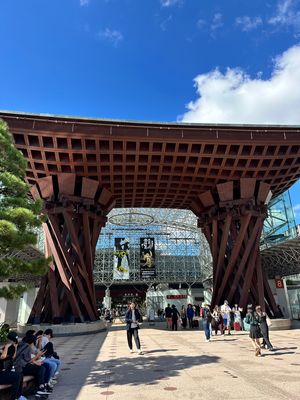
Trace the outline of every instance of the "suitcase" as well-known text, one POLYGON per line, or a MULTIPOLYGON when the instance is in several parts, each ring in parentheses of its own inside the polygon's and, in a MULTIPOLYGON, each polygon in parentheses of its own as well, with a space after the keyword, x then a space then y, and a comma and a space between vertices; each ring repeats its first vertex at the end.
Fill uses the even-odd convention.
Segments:
POLYGON ((241 329, 240 323, 238 322, 234 322, 234 330, 236 331, 240 331, 241 329))
POLYGON ((198 328, 199 326, 199 321, 196 319, 194 319, 192 323, 193 327, 194 328, 198 328))

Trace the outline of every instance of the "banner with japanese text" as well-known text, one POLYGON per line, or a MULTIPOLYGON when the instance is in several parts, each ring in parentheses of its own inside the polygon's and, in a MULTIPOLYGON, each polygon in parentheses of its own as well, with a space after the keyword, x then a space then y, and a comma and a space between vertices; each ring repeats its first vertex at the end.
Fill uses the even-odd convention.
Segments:
POLYGON ((154 238, 150 238, 146 237, 148 238, 140 238, 140 275, 141 279, 146 280, 151 280, 151 278, 155 278, 156 277, 155 254, 155 245, 154 238))
POLYGON ((129 278, 130 260, 130 251, 129 240, 126 238, 115 238, 114 253, 114 260, 113 279, 116 280, 128 280, 129 278))

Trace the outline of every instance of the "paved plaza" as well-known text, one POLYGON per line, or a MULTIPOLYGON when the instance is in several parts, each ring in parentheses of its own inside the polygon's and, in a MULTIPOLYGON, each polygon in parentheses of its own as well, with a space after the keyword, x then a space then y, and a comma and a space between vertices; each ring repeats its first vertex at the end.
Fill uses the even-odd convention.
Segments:
POLYGON ((213 337, 211 342, 205 343, 202 330, 192 330, 173 332, 165 330, 162 322, 153 327, 144 326, 140 331, 140 337, 145 355, 130 354, 127 347, 125 327, 116 325, 111 327, 108 332, 67 338, 55 338, 57 349, 63 360, 62 374, 53 394, 49 399, 54 400, 90 400, 109 399, 113 400, 128 399, 132 400, 183 399, 262 399, 266 400, 283 399, 300 399, 300 329, 271 332, 271 340, 276 348, 275 352, 264 351, 261 358, 255 357, 247 333, 234 333, 230 336, 221 336, 213 337))

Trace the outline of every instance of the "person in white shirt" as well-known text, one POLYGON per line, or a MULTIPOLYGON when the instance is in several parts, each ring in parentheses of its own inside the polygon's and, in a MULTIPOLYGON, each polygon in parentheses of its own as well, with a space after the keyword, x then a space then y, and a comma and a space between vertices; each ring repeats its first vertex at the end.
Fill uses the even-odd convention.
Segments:
POLYGON ((231 329, 231 325, 230 327, 231 321, 230 316, 231 308, 229 307, 228 302, 229 301, 225 300, 223 305, 221 307, 221 313, 223 318, 224 328, 224 330, 227 326, 228 334, 229 335, 231 335, 230 331, 231 329))

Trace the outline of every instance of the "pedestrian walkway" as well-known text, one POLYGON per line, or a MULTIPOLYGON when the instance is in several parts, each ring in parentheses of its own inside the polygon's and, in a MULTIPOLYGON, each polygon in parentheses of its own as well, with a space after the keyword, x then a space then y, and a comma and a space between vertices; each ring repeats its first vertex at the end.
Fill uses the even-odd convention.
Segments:
POLYGON ((205 399, 209 400, 236 399, 292 400, 300 399, 300 330, 271 332, 271 340, 278 351, 272 352, 265 350, 261 358, 255 357, 247 334, 239 333, 228 336, 213 337, 211 342, 205 343, 203 331, 195 330, 172 332, 160 328, 163 324, 153 327, 144 327, 139 331, 144 355, 130 354, 127 345, 125 328, 120 326, 112 326, 109 332, 68 338, 57 338, 57 349, 63 359, 62 374, 53 394, 48 399, 55 400, 99 400, 103 399, 124 400, 205 399))

